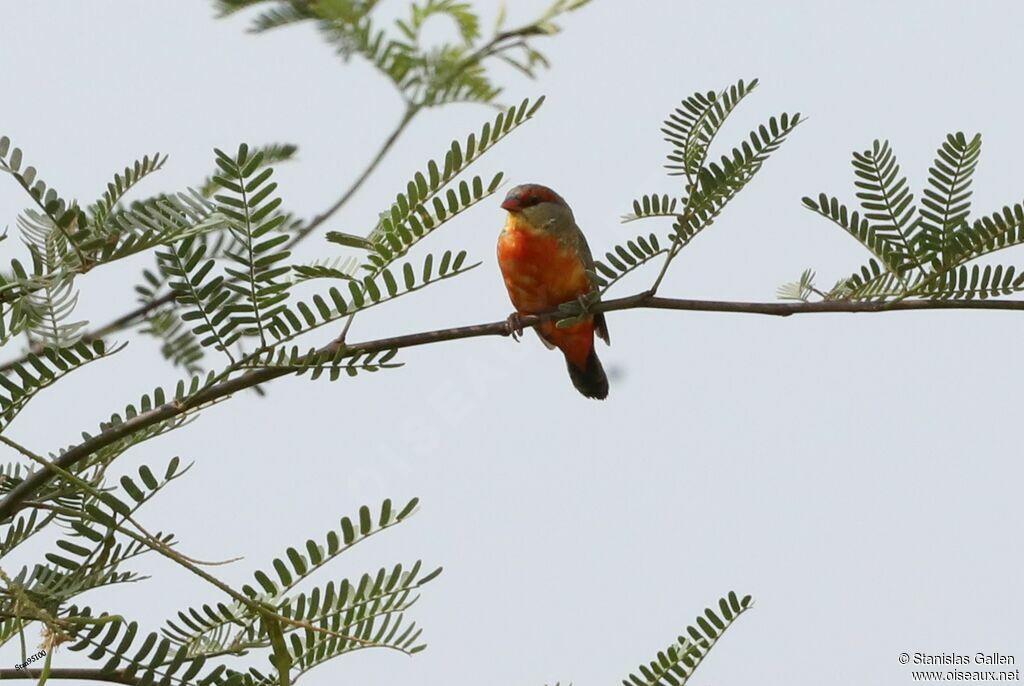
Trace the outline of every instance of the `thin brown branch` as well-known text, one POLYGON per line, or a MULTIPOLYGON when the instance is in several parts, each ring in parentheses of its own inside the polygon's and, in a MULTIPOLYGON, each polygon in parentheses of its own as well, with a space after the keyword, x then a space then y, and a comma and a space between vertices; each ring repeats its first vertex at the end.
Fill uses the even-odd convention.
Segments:
MULTIPOLYGON (((601 302, 591 306, 593 312, 609 312, 636 309, 653 309, 764 315, 784 317, 801 314, 824 313, 870 313, 918 310, 1007 310, 1024 311, 1024 300, 904 300, 890 303, 835 301, 805 303, 712 301, 655 297, 648 291, 630 296, 601 302)), ((52 463, 59 469, 68 469, 103 448, 123 438, 160 422, 175 418, 230 396, 235 393, 292 373, 292 369, 265 368, 250 371, 207 387, 186 398, 173 401, 137 415, 67 450, 52 463)), ((397 336, 344 345, 345 357, 449 341, 486 336, 508 336, 512 333, 507 320, 397 336)), ((53 469, 38 469, 13 488, 0 503, 0 522, 7 520, 24 507, 24 503, 55 474, 53 469)), ((558 310, 520 318, 523 326, 531 326, 559 316, 558 310)), ((343 344, 335 340, 315 353, 334 355, 341 351, 343 344)))
POLYGON ((355 194, 376 169, 418 112, 420 108, 414 105, 409 105, 398 124, 383 144, 369 164, 337 201, 324 211, 311 219, 303 228, 298 231, 288 245, 287 249, 293 248, 297 244, 304 239, 341 209, 355 194))

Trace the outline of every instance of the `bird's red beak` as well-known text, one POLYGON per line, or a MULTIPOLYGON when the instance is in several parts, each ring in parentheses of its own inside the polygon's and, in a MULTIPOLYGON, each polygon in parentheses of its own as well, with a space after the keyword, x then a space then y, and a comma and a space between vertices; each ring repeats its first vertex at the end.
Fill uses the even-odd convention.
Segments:
POLYGON ((508 197, 501 203, 501 208, 502 208, 510 212, 516 212, 520 210, 521 206, 517 198, 513 197, 508 197))

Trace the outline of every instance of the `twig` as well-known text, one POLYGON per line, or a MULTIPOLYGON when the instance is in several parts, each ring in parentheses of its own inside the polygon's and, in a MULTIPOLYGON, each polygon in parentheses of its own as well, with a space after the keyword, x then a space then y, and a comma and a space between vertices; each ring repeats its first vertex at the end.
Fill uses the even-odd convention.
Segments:
POLYGON ((383 144, 369 164, 360 175, 336 202, 324 211, 312 218, 308 224, 298 231, 285 249, 290 249, 305 238, 343 207, 362 186, 369 177, 373 173, 415 116, 420 111, 420 107, 414 104, 409 104, 401 120, 383 144))

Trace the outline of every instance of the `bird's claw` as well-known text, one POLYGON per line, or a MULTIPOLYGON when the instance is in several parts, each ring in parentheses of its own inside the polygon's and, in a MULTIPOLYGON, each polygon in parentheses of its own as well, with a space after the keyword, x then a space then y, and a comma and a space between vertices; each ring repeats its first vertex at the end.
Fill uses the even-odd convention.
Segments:
POLYGON ((519 313, 514 312, 506 319, 506 326, 508 335, 518 342, 523 334, 523 327, 519 313))

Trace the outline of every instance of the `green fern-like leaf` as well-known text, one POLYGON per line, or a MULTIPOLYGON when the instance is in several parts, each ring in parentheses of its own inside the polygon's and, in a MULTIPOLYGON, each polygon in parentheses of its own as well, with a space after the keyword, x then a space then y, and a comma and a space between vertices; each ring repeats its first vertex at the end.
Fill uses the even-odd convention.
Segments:
POLYGON ((244 585, 241 590, 251 598, 263 597, 282 598, 298 584, 356 545, 407 520, 418 511, 419 499, 414 497, 398 509, 390 499, 384 500, 378 509, 372 510, 367 506, 361 506, 354 517, 342 517, 338 528, 327 533, 323 545, 308 540, 304 553, 290 547, 281 558, 273 560, 274 572, 257 571, 254 575, 256 585, 244 585))
POLYGON ((727 118, 743 98, 757 87, 759 80, 753 79, 749 83, 742 80, 718 93, 696 93, 685 99, 666 121, 662 130, 668 142, 673 146, 673 151, 668 155, 670 175, 685 175, 692 182, 704 166, 712 142, 727 118))
POLYGON ((409 21, 397 20, 396 24, 409 41, 414 42, 418 40, 423 26, 430 18, 437 16, 448 16, 453 20, 458 28, 460 36, 466 45, 470 45, 481 36, 479 17, 473 12, 471 4, 457 0, 427 0, 422 4, 413 3, 411 7, 411 15, 409 21))
POLYGON ((402 612, 386 612, 377 617, 372 614, 362 618, 358 612, 352 620, 340 613, 332 615, 323 622, 329 630, 342 636, 334 636, 308 630, 290 635, 290 648, 294 665, 298 676, 330 660, 355 650, 370 648, 387 648, 411 655, 421 651, 426 647, 420 640, 421 632, 415 622, 406 622, 402 612))
POLYGON ((963 227, 951 235, 950 263, 955 264, 962 264, 997 251, 1024 244, 1024 205, 1019 203, 1009 207, 1004 207, 1001 211, 975 220, 970 227, 963 227))
MULTIPOLYGON (((123 569, 124 563, 150 552, 152 548, 148 544, 133 539, 121 540, 118 534, 128 518, 134 516, 138 510, 171 482, 185 474, 189 468, 181 468, 179 458, 174 458, 166 466, 160 479, 146 466, 139 467, 137 478, 122 476, 119 482, 120 494, 111 489, 100 491, 98 496, 84 495, 76 506, 74 516, 62 515, 62 519, 73 535, 57 540, 58 551, 47 553, 45 558, 53 567, 46 570, 36 567, 32 577, 36 582, 31 588, 64 602, 82 593, 107 585, 140 580, 136 573, 123 569)), ((153 535, 163 545, 174 545, 174 535, 159 532, 153 535)))
POLYGON ((207 245, 191 237, 168 250, 157 253, 158 263, 162 272, 168 276, 168 285, 177 302, 184 310, 180 316, 185 323, 192 325, 191 333, 198 338, 201 346, 212 346, 230 356, 230 346, 241 336, 238 319, 231 316, 233 310, 228 306, 233 300, 233 290, 229 288, 223 275, 213 274, 216 264, 214 260, 206 257, 207 245))
POLYGON ((501 182, 502 174, 498 172, 486 187, 480 177, 474 177, 470 182, 460 181, 457 188, 448 188, 443 197, 439 195, 432 196, 429 206, 422 202, 416 208, 416 214, 409 215, 404 223, 388 228, 374 247, 375 252, 368 256, 366 268, 372 273, 379 272, 405 254, 422 239, 458 215, 494 194, 501 182))
POLYGON ((55 190, 40 179, 34 166, 24 166, 23 153, 20 148, 12 147, 11 140, 3 135, 0 139, 0 171, 6 171, 24 188, 44 214, 73 246, 71 235, 85 224, 83 220, 84 214, 77 205, 68 203, 61 198, 55 190))
POLYGON ((604 260, 595 260, 595 279, 603 293, 624 277, 660 255, 666 254, 668 250, 662 246, 657 236, 652 233, 646 237, 640 235, 622 245, 616 246, 613 250, 606 253, 604 260))
POLYGON ((665 650, 659 653, 653 661, 639 667, 638 673, 630 674, 623 682, 624 686, 685 686, 695 671, 721 637, 733 624, 738 617, 751 607, 751 596, 740 598, 731 591, 726 598, 720 599, 717 612, 709 608, 696 618, 695 625, 688 626, 684 634, 665 650))
MULTIPOLYGON (((337 279, 347 281, 356 280, 355 273, 359 265, 359 261, 352 257, 336 258, 320 260, 311 264, 303 265, 291 265, 295 274, 294 278, 296 282, 320 279, 337 279)), ((331 239, 329 231, 328 240, 331 239)))
POLYGON ((659 285, 673 259, 702 231, 713 223, 732 199, 748 184, 801 121, 800 115, 784 113, 760 126, 717 162, 707 162, 711 144, 729 116, 743 98, 757 86, 757 79, 749 83, 741 81, 720 93, 697 93, 687 99, 666 121, 663 131, 673 148, 670 158, 670 175, 681 174, 687 177, 686 196, 680 200, 668 194, 647 194, 633 201, 633 211, 622 218, 624 222, 663 217, 673 217, 673 230, 663 251, 653 236, 647 241, 649 248, 637 241, 636 245, 618 246, 595 270, 607 287, 662 252, 666 255, 663 267, 655 283, 655 289, 659 285))
POLYGON ((828 293, 826 299, 831 300, 847 300, 851 299, 870 301, 876 300, 880 301, 905 295, 914 281, 908 282, 902 277, 896 276, 888 268, 884 268, 874 259, 869 259, 867 263, 847 278, 839 281, 828 293))
POLYGON ((127 167, 120 174, 115 174, 113 180, 109 182, 103 195, 89 208, 90 224, 94 231, 103 234, 107 233, 105 225, 117 205, 131 189, 148 175, 162 168, 167 159, 166 155, 156 153, 151 156, 146 156, 127 167))
POLYGON ((63 232, 59 231, 50 216, 29 210, 17 219, 23 242, 28 249, 32 259, 32 277, 28 276, 18 263, 12 262, 16 277, 11 282, 12 292, 21 296, 22 311, 25 316, 25 326, 46 346, 57 348, 72 346, 77 341, 88 322, 69 320, 78 303, 78 292, 74 285, 79 262, 70 267, 71 245, 63 232))
POLYGON ((223 193, 215 196, 221 213, 230 219, 229 227, 240 246, 237 251, 227 251, 227 257, 238 266, 225 268, 230 278, 223 284, 241 298, 232 307, 231 318, 241 335, 258 336, 262 345, 267 346, 265 325, 284 310, 290 282, 284 278, 290 268, 282 262, 291 254, 282 246, 290 240, 286 234, 274 233, 284 222, 284 216, 275 213, 281 201, 274 194, 278 185, 271 180, 273 168, 261 168, 262 153, 252 153, 243 143, 233 158, 216 149, 216 161, 223 174, 214 177, 215 182, 223 189, 223 193))
POLYGON ((124 345, 108 350, 102 341, 98 340, 91 343, 81 341, 72 346, 63 348, 44 348, 40 351, 28 354, 23 361, 16 362, 6 371, 0 374, 0 428, 6 428, 17 415, 36 394, 55 383, 69 373, 86 365, 109 356, 123 349, 124 345))
MULTIPOLYGON (((100 423, 100 433, 109 431, 142 414, 163 406, 172 401, 180 404, 187 401, 191 402, 198 393, 209 386, 216 378, 216 374, 211 372, 204 375, 195 375, 186 380, 179 380, 172 392, 158 387, 150 393, 143 394, 137 403, 128 404, 122 412, 112 414, 109 419, 100 423)), ((194 414, 218 401, 212 401, 207 403, 191 403, 188 412, 177 414, 171 418, 153 423, 144 429, 136 430, 107 444, 93 452, 90 458, 75 466, 79 472, 90 467, 107 465, 126 451, 146 441, 174 430, 186 424, 194 414)), ((51 496, 42 490, 36 499, 41 501, 51 496)), ((93 438, 94 434, 83 432, 82 439, 87 441, 93 438)), ((74 446, 62 450, 54 457, 58 457, 74 446)))
MULTIPOLYGON (((260 155, 260 168, 270 167, 280 163, 294 160, 298 152, 298 148, 295 144, 287 143, 268 143, 252 149, 250 155, 260 155)), ((218 175, 216 173, 207 177, 198 188, 199 194, 206 198, 211 198, 222 189, 213 178, 218 175)))
MULTIPOLYGON (((410 85, 415 85, 414 96, 425 108, 460 102, 471 103, 492 103, 502 91, 493 83, 482 63, 473 59, 472 47, 466 46, 444 46, 422 56, 419 61, 419 72, 423 75, 409 81, 410 85)), ((532 59, 524 63, 520 61, 514 62, 518 68, 530 75, 538 60, 532 59)), ((529 49, 526 53, 532 57, 537 54, 529 49)))
MULTIPOLYGON (((289 623, 280 623, 281 638, 287 638, 290 653, 286 662, 301 673, 326 660, 351 651, 366 648, 390 648, 413 654, 425 647, 417 643, 419 631, 392 632, 381 628, 404 624, 404 614, 418 599, 418 590, 435 578, 440 570, 422 575, 422 565, 418 562, 407 569, 400 565, 362 576, 356 581, 329 582, 306 593, 294 595, 273 604, 281 616, 309 626, 325 629, 328 633, 318 632, 289 623), (323 646, 326 650, 316 660, 309 649, 313 645, 323 646)), ((236 603, 229 606, 220 603, 180 612, 176 621, 169 622, 162 632, 174 644, 187 649, 190 655, 214 655, 270 647, 274 640, 265 622, 247 606, 236 603)))
MULTIPOLYGON (((301 548, 290 548, 266 570, 259 570, 254 575, 254 584, 243 586, 242 590, 248 597, 274 606, 281 615, 317 626, 334 626, 333 632, 359 637, 381 618, 402 613, 415 601, 414 591, 437 576, 439 570, 424 575, 419 562, 406 570, 400 565, 391 570, 380 570, 376 575, 364 575, 357 581, 332 582, 303 593, 293 593, 297 587, 357 544, 406 520, 416 511, 418 500, 414 498, 399 509, 388 499, 378 509, 360 508, 357 517, 342 517, 339 529, 329 532, 322 544, 311 540, 301 548)), ((270 638, 258 617, 248 605, 219 603, 179 612, 177 618, 166 624, 162 633, 176 645, 188 647, 190 654, 226 652, 228 646, 269 647, 270 638)), ((301 634, 291 625, 283 628, 283 634, 301 634)), ((338 648, 346 650, 365 646, 358 642, 338 648)), ((293 657, 298 658, 304 651, 297 651, 293 657)))
POLYGON ((861 203, 865 219, 870 222, 870 230, 876 240, 886 243, 883 251, 895 274, 902 274, 905 270, 915 268, 924 273, 919 256, 915 252, 915 231, 919 226, 914 198, 906 179, 903 175, 888 141, 880 142, 875 140, 871 149, 860 153, 854 152, 852 162, 857 180, 855 184, 858 189, 857 197, 861 203))
POLYGON ((699 232, 711 225, 727 204, 751 181, 767 160, 781 145, 801 121, 799 114, 784 114, 773 118, 750 133, 748 141, 733 149, 731 155, 721 157, 719 164, 711 163, 702 168, 696 178, 696 186, 688 197, 685 211, 678 216, 673 226, 682 247, 689 243, 699 232))
POLYGON ((105 264, 128 257, 193 236, 214 232, 224 227, 224 218, 216 211, 216 207, 194 191, 164 195, 133 204, 130 209, 114 212, 105 219, 105 234, 90 235, 80 243, 81 250, 87 252, 94 263, 105 264))
POLYGON ((29 294, 26 301, 31 331, 45 346, 56 349, 72 347, 79 341, 88 323, 86 320, 69 321, 70 317, 77 305, 79 294, 74 285, 74 275, 67 275, 62 278, 49 283, 29 294))
MULTIPOLYGON (((217 376, 211 372, 204 376, 194 376, 187 380, 182 380, 178 382, 172 394, 160 387, 155 388, 152 392, 142 395, 137 405, 132 403, 126 406, 123 415, 117 413, 113 414, 109 420, 101 423, 100 428, 105 431, 139 415, 151 411, 168 403, 169 398, 179 402, 187 399, 195 395, 204 388, 210 385, 217 376)), ((88 434, 83 435, 88 439, 88 434)))
POLYGON ((658 194, 644 195, 633 201, 633 212, 622 216, 623 223, 655 217, 674 217, 678 214, 677 209, 679 202, 677 198, 664 194, 658 194))
POLYGON ((159 273, 146 269, 143 273, 143 283, 135 287, 140 303, 147 310, 138 332, 157 338, 161 343, 161 354, 174 365, 182 367, 190 374, 197 374, 203 371, 201 362, 205 355, 205 350, 195 335, 179 316, 178 309, 175 305, 164 306, 159 303, 161 289, 167 286, 167 277, 158 269, 159 273))
POLYGON ((297 347, 267 353, 263 356, 256 356, 243 367, 250 369, 271 369, 303 375, 308 374, 312 380, 317 380, 326 374, 331 381, 335 381, 345 376, 354 377, 363 372, 373 373, 381 370, 402 367, 401 363, 391 362, 397 353, 395 349, 387 351, 353 355, 347 354, 343 348, 333 354, 312 350, 303 351, 297 347))
MULTIPOLYGON (((282 309, 268 327, 269 332, 278 344, 290 341, 297 337, 359 311, 411 294, 439 281, 450 279, 477 267, 480 263, 466 265, 466 251, 456 253, 447 250, 439 259, 431 254, 427 254, 418 270, 409 261, 395 267, 385 267, 360 279, 348 280, 348 300, 338 288, 330 288, 325 296, 314 295, 309 302, 301 301, 282 309)), ((288 354, 268 348, 267 356, 288 354)), ((285 364, 297 364, 289 355, 285 364)))
MULTIPOLYGON (((171 642, 155 633, 143 634, 137 622, 115 622, 91 624, 78 633, 67 649, 77 652, 89 651, 86 656, 93 661, 105 660, 99 670, 107 673, 118 672, 121 678, 136 680, 139 685, 149 686, 156 683, 182 685, 193 684, 208 686, 219 684, 225 669, 222 664, 204 673, 207 660, 205 656, 190 657, 184 647, 174 650, 171 642)), ((75 609, 81 616, 90 616, 89 608, 75 609)))
POLYGON ((981 138, 978 134, 968 140, 963 132, 949 135, 937 151, 935 160, 929 170, 928 184, 921 199, 920 220, 921 227, 919 239, 921 252, 928 258, 944 265, 952 264, 955 253, 952 249, 954 234, 963 227, 970 212, 970 187, 981 151, 981 138))
POLYGON ((969 300, 974 299, 982 299, 1021 292, 1024 288, 1024 273, 1018 274, 1015 266, 993 265, 974 265, 969 267, 963 265, 944 272, 936 279, 929 282, 927 286, 917 291, 919 294, 942 300, 955 299, 969 300))
MULTIPOLYGON (((48 513, 42 513, 38 510, 33 509, 26 514, 20 514, 12 521, 5 524, 5 530, 0 538, 0 556, 5 556, 13 552, 15 548, 23 543, 42 530, 54 519, 55 515, 48 513)), ((0 493, 5 492, 10 489, 1 489, 0 493)), ((11 487, 16 483, 12 480, 11 487)))
POLYGON ((887 142, 875 141, 870 150, 853 154, 857 188, 864 214, 849 210, 838 199, 822 194, 816 199, 804 198, 804 205, 823 216, 854 237, 871 252, 874 257, 824 295, 828 299, 882 301, 894 298, 918 297, 947 300, 997 297, 1020 291, 1016 267, 968 264, 995 252, 1024 243, 1024 205, 1018 204, 974 220, 969 219, 972 193, 970 187, 980 154, 982 140, 978 134, 969 139, 962 132, 947 135, 929 172, 928 184, 918 206, 887 142))
MULTIPOLYGON (((8 305, 0 303, 0 347, 5 345, 28 328, 31 323, 31 310, 26 304, 25 299, 20 298, 8 305)), ((20 291, 20 287, 17 283, 13 284, 0 275, 0 289, 9 284, 20 291)))
POLYGON ((380 223, 367 239, 376 247, 377 254, 369 256, 370 268, 374 270, 380 269, 406 253, 416 243, 449 219, 470 206, 493 194, 501 183, 502 175, 496 174, 486 186, 480 177, 475 177, 469 182, 462 181, 455 190, 449 187, 466 169, 497 143, 534 116, 543 103, 542 97, 533 103, 526 99, 518 106, 499 113, 492 122, 485 123, 479 134, 471 134, 462 145, 458 140, 452 143, 441 164, 434 161, 429 162, 425 172, 418 173, 407 183, 405 193, 399 193, 389 209, 381 215, 380 223))
POLYGON ((792 300, 804 302, 808 302, 812 294, 815 293, 815 271, 808 269, 801 274, 799 281, 782 284, 777 290, 777 298, 784 300, 792 300))
POLYGON ((308 21, 315 23, 324 39, 346 60, 358 55, 365 59, 393 83, 413 111, 455 102, 493 103, 502 90, 492 82, 486 67, 488 61, 499 60, 530 77, 541 67, 547 66, 547 61, 529 39, 535 36, 551 35, 559 31, 558 18, 587 4, 587 0, 557 0, 538 18, 529 24, 511 29, 502 29, 503 17, 499 18, 495 34, 488 43, 481 40, 480 19, 472 4, 459 0, 423 0, 409 4, 409 16, 395 19, 393 31, 382 29, 374 19, 377 0, 333 0, 313 3, 302 0, 218 0, 222 16, 255 6, 263 7, 251 26, 253 31, 260 32, 308 21), (423 46, 422 29, 431 18, 445 16, 454 21, 460 41, 433 47, 423 46))
POLYGON ((885 266, 886 271, 898 277, 902 274, 907 257, 900 242, 895 240, 891 232, 880 231, 856 210, 851 211, 836 198, 821 194, 815 199, 806 197, 802 200, 805 206, 831 221, 857 240, 874 255, 880 263, 885 266))
POLYGON ((314 17, 323 38, 335 47, 341 59, 348 60, 359 54, 392 82, 400 92, 409 97, 412 89, 422 81, 418 68, 423 62, 415 47, 407 42, 390 37, 372 21, 370 13, 373 8, 373 3, 332 2, 320 3, 313 7, 314 17))

